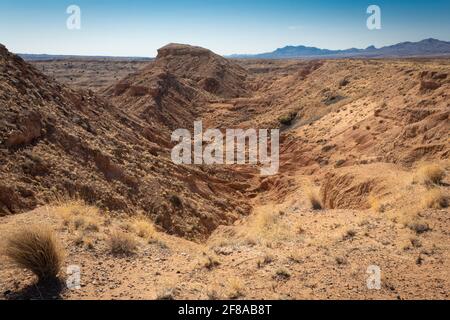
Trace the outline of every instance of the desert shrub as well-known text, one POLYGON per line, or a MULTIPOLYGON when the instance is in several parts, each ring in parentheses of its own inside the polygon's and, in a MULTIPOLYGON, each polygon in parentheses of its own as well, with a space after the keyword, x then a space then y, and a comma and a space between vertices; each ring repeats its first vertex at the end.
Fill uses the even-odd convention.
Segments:
POLYGON ((228 298, 231 299, 237 299, 244 296, 244 285, 240 279, 236 278, 233 278, 229 280, 229 291, 228 298))
POLYGON ((338 265, 344 265, 348 264, 348 260, 344 257, 340 256, 336 256, 338 257, 335 257, 335 260, 338 265))
POLYGON ((290 279, 291 275, 286 269, 281 268, 276 271, 274 276, 273 278, 277 280, 286 280, 290 279))
POLYGON ((350 240, 354 238, 356 236, 357 232, 353 229, 348 229, 350 230, 347 230, 345 234, 343 236, 343 240, 350 240))
POLYGON ((76 230, 81 229, 86 231, 97 232, 99 231, 99 225, 98 220, 95 219, 95 218, 82 215, 78 215, 78 216, 73 217, 73 224, 76 230))
POLYGON ((430 226, 426 223, 422 222, 412 222, 407 225, 409 228, 418 234, 421 234, 427 232, 431 230, 430 226))
POLYGON ((416 172, 416 180, 420 183, 424 184, 428 186, 441 184, 445 176, 445 169, 440 166, 436 164, 426 164, 419 166, 416 172))
POLYGON ((257 213, 250 219, 248 227, 245 231, 245 236, 248 244, 264 243, 269 246, 274 242, 288 238, 292 233, 292 226, 288 225, 282 221, 282 216, 271 208, 266 208, 268 209, 263 209, 257 213))
POLYGON ((157 295, 156 300, 175 300, 176 290, 175 288, 163 288, 157 295))
POLYGON ((135 220, 131 225, 132 230, 140 237, 142 238, 149 239, 154 238, 155 234, 156 234, 156 230, 153 224, 147 219, 142 217, 135 220))
POLYGON ((98 232, 100 229, 100 224, 104 221, 104 217, 100 213, 100 211, 97 207, 86 204, 83 200, 70 200, 68 201, 59 201, 52 207, 50 209, 61 217, 64 225, 68 227, 72 227, 77 230, 83 230, 93 232, 98 232))
POLYGON ((181 198, 177 195, 175 194, 171 194, 173 195, 170 195, 169 199, 172 204, 176 207, 178 208, 182 207, 182 202, 181 198))
POLYGON ((257 267, 260 268, 261 268, 265 265, 267 265, 273 262, 274 261, 274 257, 271 255, 267 253, 262 257, 263 258, 258 259, 257 263, 257 267))
POLYGON ((319 192, 316 188, 309 186, 307 189, 306 193, 309 201, 313 210, 322 210, 323 208, 323 203, 320 196, 319 192))
POLYGON ((109 241, 110 250, 113 255, 131 255, 136 253, 137 249, 137 243, 136 239, 132 236, 126 233, 119 231, 113 231, 110 236, 109 241))
POLYGON ((220 253, 224 247, 229 247, 238 245, 247 246, 254 246, 258 244, 270 247, 288 239, 298 236, 296 225, 288 222, 284 218, 285 216, 280 214, 280 211, 272 205, 268 205, 259 208, 240 226, 226 234, 213 237, 209 242, 209 247, 214 249, 215 253, 220 253))
POLYGON ((208 301, 209 300, 219 300, 220 298, 220 296, 218 292, 216 291, 218 290, 213 289, 209 289, 207 292, 208 301))
POLYGON ((203 263, 203 265, 206 269, 211 270, 220 265, 220 262, 216 256, 212 254, 205 254, 205 259, 203 263))
POLYGON ((20 267, 31 271, 38 277, 39 281, 56 279, 61 267, 63 259, 63 251, 54 233, 50 228, 43 226, 29 226, 13 233, 7 240, 5 251, 6 256, 8 257, 16 264, 20 267))
POLYGON ((423 199, 423 205, 425 208, 438 209, 447 208, 449 205, 449 198, 448 196, 443 190, 439 189, 431 189, 424 194, 423 199))
POLYGON ((278 120, 282 125, 286 125, 287 126, 291 125, 293 120, 297 117, 297 113, 295 112, 290 112, 289 114, 283 115, 278 118, 278 120))
POLYGON ((415 248, 419 248, 423 246, 422 245, 421 241, 417 238, 411 238, 410 241, 411 245, 415 248))
POLYGON ((383 213, 384 212, 386 208, 385 205, 380 202, 379 199, 372 195, 370 195, 368 199, 369 204, 372 210, 379 213, 383 213))
POLYGON ((95 247, 95 240, 93 237, 83 234, 79 234, 74 240, 74 244, 77 246, 83 246, 88 249, 92 251, 95 247))
POLYGON ((342 79, 339 81, 339 85, 340 87, 344 87, 348 85, 350 82, 348 79, 349 78, 345 78, 343 79, 342 79))

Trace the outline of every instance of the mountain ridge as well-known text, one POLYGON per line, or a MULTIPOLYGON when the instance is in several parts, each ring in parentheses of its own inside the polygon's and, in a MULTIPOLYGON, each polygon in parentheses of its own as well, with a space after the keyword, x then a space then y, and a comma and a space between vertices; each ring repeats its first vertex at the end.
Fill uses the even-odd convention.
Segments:
POLYGON ((341 50, 333 50, 301 45, 295 46, 289 45, 270 52, 258 54, 236 54, 228 56, 228 58, 265 59, 284 59, 307 58, 343 58, 360 57, 373 58, 396 57, 436 56, 443 55, 450 55, 450 42, 440 40, 432 38, 428 38, 417 42, 412 42, 408 41, 378 48, 372 45, 364 49, 353 48, 341 50))

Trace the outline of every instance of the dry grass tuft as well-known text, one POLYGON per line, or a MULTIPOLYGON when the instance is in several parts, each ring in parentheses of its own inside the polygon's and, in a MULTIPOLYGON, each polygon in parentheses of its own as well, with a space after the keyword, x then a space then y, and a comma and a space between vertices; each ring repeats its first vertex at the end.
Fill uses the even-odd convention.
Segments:
POLYGON ((233 278, 229 280, 229 291, 228 298, 231 299, 238 299, 244 296, 245 296, 244 289, 244 285, 242 281, 240 279, 236 278, 233 278))
POLYGON ((275 242, 290 238, 295 232, 293 226, 289 225, 283 221, 283 216, 281 215, 270 206, 266 208, 261 208, 261 210, 253 215, 249 220, 247 228, 243 231, 247 243, 264 243, 270 247, 275 242))
POLYGON ((424 194, 423 199, 423 207, 425 208, 438 209, 447 208, 449 205, 449 198, 448 196, 443 190, 439 189, 431 189, 424 194))
POLYGON ((281 268, 276 271, 274 276, 272 277, 275 279, 281 281, 285 281, 290 279, 291 277, 291 276, 290 272, 285 269, 281 268))
POLYGON ((371 208, 374 212, 381 213, 385 212, 386 208, 386 206, 380 202, 380 200, 376 197, 372 195, 370 195, 368 199, 369 204, 371 208))
POLYGON ((139 237, 149 240, 147 239, 152 239, 156 238, 157 232, 153 223, 148 220, 149 219, 142 217, 140 217, 136 219, 131 223, 131 228, 139 237))
POLYGON ((215 289, 212 289, 208 290, 206 294, 209 301, 210 300, 219 300, 220 298, 220 296, 217 290, 215 289))
POLYGON ((407 227, 409 223, 416 221, 420 216, 423 209, 421 205, 416 203, 410 203, 409 205, 405 207, 398 211, 394 212, 391 213, 391 219, 396 223, 402 224, 402 225, 407 227))
POLYGON ((205 259, 203 263, 202 264, 206 269, 211 270, 220 265, 220 262, 217 257, 213 254, 206 254, 205 252, 205 259))
POLYGON ((265 253, 263 257, 257 260, 257 267, 260 268, 261 268, 266 265, 270 264, 274 261, 274 257, 268 253, 265 253))
POLYGON ((353 229, 350 229, 346 231, 342 238, 345 242, 345 240, 349 240, 353 239, 356 236, 357 232, 353 229))
POLYGON ((78 215, 72 218, 74 219, 72 220, 74 228, 77 230, 83 230, 93 232, 97 232, 100 230, 99 223, 94 217, 82 215, 78 215))
POLYGON ((13 233, 7 240, 7 245, 5 249, 5 254, 16 264, 20 267, 32 271, 38 277, 39 281, 55 280, 58 276, 64 256, 62 248, 59 243, 55 234, 49 227, 43 226, 29 226, 13 233))
POLYGON ((288 255, 288 260, 291 262, 300 264, 304 263, 304 258, 300 253, 296 252, 297 253, 292 253, 288 255))
POLYGON ((278 118, 279 123, 286 126, 290 126, 295 118, 297 117, 297 112, 290 112, 290 113, 283 115, 278 118))
POLYGON ((438 185, 442 184, 442 181, 445 177, 446 173, 444 168, 437 164, 433 164, 427 163, 428 164, 423 164, 418 167, 416 173, 415 181, 423 184, 429 186, 438 185))
POLYGON ((63 224, 68 227, 71 227, 76 230, 82 230, 90 232, 98 232, 100 229, 100 224, 104 222, 104 218, 101 214, 99 209, 95 206, 87 205, 84 201, 80 200, 69 200, 67 201, 58 201, 55 206, 51 207, 51 211, 52 211, 59 215, 63 220, 63 224))
POLYGON ((319 193, 318 189, 312 186, 308 186, 306 190, 306 194, 313 210, 322 210, 324 206, 319 193))
POLYGON ((176 293, 176 289, 174 288, 163 288, 157 295, 156 300, 175 300, 176 293))
POLYGON ((91 250, 95 249, 95 240, 93 237, 83 234, 79 234, 74 240, 74 244, 81 247, 82 246, 83 246, 88 249, 91 250))
POLYGON ((336 256, 338 257, 335 257, 335 260, 338 265, 344 265, 348 264, 348 260, 344 257, 340 256, 336 256))
POLYGON ((110 236, 109 240, 109 244, 110 248, 112 254, 118 256, 123 255, 127 256, 128 255, 132 255, 136 253, 138 244, 134 237, 126 233, 119 231, 113 231, 110 236))
POLYGON ((259 208, 241 225, 234 228, 225 234, 219 235, 208 240, 208 245, 210 248, 227 247, 232 247, 238 245, 248 246, 263 245, 269 248, 277 245, 282 242, 299 236, 295 225, 286 221, 286 215, 281 215, 279 210, 278 210, 272 205, 268 205, 259 208))

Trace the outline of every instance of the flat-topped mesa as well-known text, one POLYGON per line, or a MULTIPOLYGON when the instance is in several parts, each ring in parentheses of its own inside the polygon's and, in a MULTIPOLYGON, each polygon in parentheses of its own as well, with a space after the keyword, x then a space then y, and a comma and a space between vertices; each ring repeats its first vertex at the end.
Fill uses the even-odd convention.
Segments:
MULTIPOLYGON (((174 109, 171 111, 182 110, 189 110, 193 104, 210 100, 235 98, 249 96, 250 90, 247 82, 248 72, 238 64, 206 49, 199 47, 181 44, 168 44, 158 50, 158 57, 144 69, 123 79, 117 84, 106 89, 104 95, 112 97, 113 101, 123 108, 135 110, 147 110, 150 105, 158 106, 157 111, 153 112, 151 117, 162 110, 174 109), (142 99, 147 96, 152 99, 142 99)), ((174 118, 189 120, 193 117, 174 117, 172 112, 165 117, 164 125, 170 125, 174 118)), ((175 123, 175 127, 179 127, 180 123, 175 123)))
POLYGON ((158 59, 170 56, 182 56, 189 55, 193 56, 212 55, 216 56, 219 58, 221 57, 207 49, 201 47, 175 43, 171 43, 159 49, 158 50, 158 54, 157 59, 158 59))
POLYGON ((207 49, 199 47, 181 44, 168 44, 158 50, 158 55, 155 63, 153 67, 163 69, 178 77, 193 80, 198 84, 199 88, 204 90, 219 97, 226 98, 234 98, 248 95, 248 91, 246 84, 246 80, 248 75, 246 70, 234 62, 227 59, 207 49))

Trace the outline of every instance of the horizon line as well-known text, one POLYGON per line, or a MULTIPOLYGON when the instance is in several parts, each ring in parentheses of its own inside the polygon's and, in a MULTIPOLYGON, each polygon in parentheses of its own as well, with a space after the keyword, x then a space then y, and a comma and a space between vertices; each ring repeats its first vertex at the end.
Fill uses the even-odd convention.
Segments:
MULTIPOLYGON (((57 54, 47 53, 13 52, 14 54, 19 55, 39 55, 44 56, 79 57, 106 58, 122 58, 145 59, 154 59, 157 57, 147 56, 125 55, 96 54, 57 54)), ((318 47, 310 45, 302 44, 293 45, 287 44, 287 45, 273 49, 272 51, 255 53, 236 53, 224 55, 218 54, 224 57, 240 56, 244 56, 246 55, 251 56, 268 53, 271 53, 279 49, 287 47, 297 47, 301 46, 313 48, 317 48, 323 50, 328 50, 337 51, 353 49, 364 50, 374 45, 365 46, 365 48, 351 47, 353 48, 330 49, 323 47, 318 47)), ((431 37, 416 41, 411 41, 407 40, 399 42, 389 44, 385 44, 379 47, 373 46, 378 49, 404 43, 418 43, 427 40, 435 40, 445 42, 450 42, 450 40, 443 40, 431 37)), ((210 50, 208 48, 200 46, 201 47, 210 50)), ((166 44, 172 43, 171 41, 166 44)), ((186 45, 190 45, 192 44, 184 44, 186 45)), ((191 45, 193 46, 197 46, 199 45, 191 45)))

